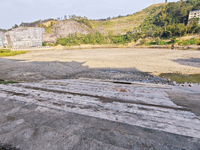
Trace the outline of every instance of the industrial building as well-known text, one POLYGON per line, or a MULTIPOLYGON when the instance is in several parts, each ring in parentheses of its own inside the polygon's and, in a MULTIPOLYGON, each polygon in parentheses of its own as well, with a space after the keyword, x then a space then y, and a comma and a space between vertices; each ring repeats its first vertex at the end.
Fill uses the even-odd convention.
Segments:
MULTIPOLYGON (((190 21, 194 18, 199 18, 200 19, 200 10, 193 10, 195 11, 190 11, 188 20, 188 24, 189 24, 193 21, 190 21)), ((199 21, 199 26, 200 24, 200 20, 199 21)))
POLYGON ((14 29, 5 33, 4 36, 5 36, 5 40, 3 42, 5 46, 12 46, 14 48, 27 47, 31 47, 42 46, 43 38, 43 33, 45 33, 45 30, 46 29, 37 27, 33 28, 26 28, 20 27, 15 29, 14 29))

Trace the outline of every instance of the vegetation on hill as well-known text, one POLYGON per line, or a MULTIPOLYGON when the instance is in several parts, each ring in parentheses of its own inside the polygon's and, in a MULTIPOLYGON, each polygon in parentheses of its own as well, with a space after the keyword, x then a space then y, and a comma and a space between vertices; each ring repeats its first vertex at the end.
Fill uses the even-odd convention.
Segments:
MULTIPOLYGON (((91 19, 90 21, 87 17, 83 16, 85 17, 77 16, 74 14, 72 15, 70 15, 69 18, 70 19, 77 21, 77 22, 85 24, 87 26, 92 29, 92 24, 91 19)), ((65 18, 67 17, 63 17, 65 18)), ((65 20, 66 20, 67 19, 65 19, 65 20)))
POLYGON ((61 44, 59 45, 68 46, 84 44, 124 44, 132 42, 133 40, 136 41, 142 36, 138 33, 134 34, 129 33, 125 35, 114 35, 111 33, 110 32, 108 36, 105 36, 102 34, 98 32, 94 33, 96 34, 91 34, 91 33, 86 35, 82 34, 74 33, 76 34, 69 34, 67 38, 58 38, 55 44, 56 45, 61 44))
POLYGON ((153 37, 157 37, 170 38, 174 36, 182 36, 188 34, 200 33, 200 29, 198 23, 198 19, 191 24, 187 26, 189 12, 193 10, 200 9, 200 1, 198 0, 189 0, 183 1, 183 0, 180 2, 175 2, 166 4, 168 5, 163 5, 161 10, 159 14, 157 15, 152 15, 152 13, 149 14, 149 15, 139 27, 143 33, 147 36, 153 37))
POLYGON ((54 25, 58 23, 58 21, 49 21, 38 25, 38 27, 44 28, 46 33, 52 33, 52 29, 54 25))
POLYGON ((48 19, 43 20, 39 20, 29 23, 25 23, 23 22, 19 25, 22 27, 35 27, 41 24, 51 21, 55 21, 55 19, 50 18, 48 19))
POLYGON ((99 30, 100 28, 105 32, 111 32, 115 35, 120 34, 124 34, 129 31, 131 32, 137 30, 139 31, 140 29, 138 28, 142 23, 148 16, 155 16, 161 11, 162 7, 166 5, 165 3, 163 4, 159 4, 153 5, 145 9, 135 13, 131 15, 123 16, 119 16, 114 18, 107 21, 92 21, 93 27, 93 29, 99 30))
MULTIPOLYGON (((176 37, 200 33, 200 28, 198 24, 199 19, 193 19, 188 26, 188 16, 190 11, 200 9, 200 0, 182 0, 178 2, 166 3, 153 5, 147 8, 136 13, 124 16, 120 16, 111 18, 95 20, 89 20, 88 18, 74 15, 70 15, 68 19, 71 19, 84 24, 90 28, 97 33, 85 35, 78 33, 73 34, 69 34, 68 37, 62 38, 57 39, 56 45, 60 44, 64 46, 69 45, 92 44, 125 44, 131 42, 136 41, 141 38, 140 44, 152 45, 154 44, 158 45, 162 45, 178 43, 179 45, 183 45, 200 44, 199 39, 182 40, 176 40, 176 37), (144 39, 149 37, 154 39, 149 42, 144 39), (167 39, 171 39, 172 40, 164 41, 167 39)), ((59 17, 57 20, 53 19, 40 20, 30 23, 22 23, 20 26, 30 27, 35 26, 45 28, 46 33, 51 33, 53 26, 63 19, 59 17)), ((67 20, 67 16, 65 14, 64 20, 67 20)), ((13 28, 17 27, 16 24, 13 28)), ((44 42, 43 45, 47 45, 44 42)), ((5 30, 0 29, 4 32, 5 30)))
POLYGON ((78 34, 70 35, 66 38, 61 38, 57 40, 56 44, 66 45, 89 44, 125 44, 133 41, 137 41, 141 37, 140 44, 143 45, 162 45, 173 44, 177 43, 180 45, 187 45, 200 44, 200 39, 180 40, 176 40, 176 37, 186 36, 184 35, 191 34, 200 33, 200 28, 198 24, 199 19, 194 19, 191 24, 187 25, 189 12, 193 10, 200 9, 200 4, 199 0, 185 0, 187 1, 176 2, 151 6, 135 14, 129 16, 112 19, 108 21, 98 22, 93 22, 93 28, 100 26, 108 27, 114 25, 115 23, 133 21, 130 19, 135 19, 134 16, 141 16, 146 17, 142 23, 137 27, 132 28, 132 30, 128 31, 123 35, 119 35, 113 34, 112 30, 108 32, 108 35, 104 35, 97 32, 94 34, 82 35, 76 36, 78 34), (144 39, 149 37, 155 38, 150 42, 148 42, 144 39), (135 33, 131 32, 135 29, 137 32, 135 33), (172 39, 167 41, 163 39, 172 39))
POLYGON ((4 29, 0 29, 1 32, 6 32, 8 30, 4 29))

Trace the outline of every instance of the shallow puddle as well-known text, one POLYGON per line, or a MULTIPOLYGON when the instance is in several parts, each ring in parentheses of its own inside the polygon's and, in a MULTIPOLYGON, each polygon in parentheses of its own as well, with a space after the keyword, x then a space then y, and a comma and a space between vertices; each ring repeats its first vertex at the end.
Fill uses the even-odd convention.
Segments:
POLYGON ((170 81, 174 83, 174 85, 178 86, 178 87, 186 89, 192 91, 200 92, 200 74, 189 75, 185 75, 177 74, 167 73, 169 74, 161 74, 160 77, 168 79, 170 79, 170 81))

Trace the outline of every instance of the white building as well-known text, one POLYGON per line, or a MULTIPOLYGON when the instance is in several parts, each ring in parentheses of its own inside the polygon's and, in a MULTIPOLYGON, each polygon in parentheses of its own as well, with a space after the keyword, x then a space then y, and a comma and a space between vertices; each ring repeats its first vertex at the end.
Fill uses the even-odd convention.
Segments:
POLYGON ((190 11, 188 20, 188 24, 190 24, 192 19, 195 18, 199 18, 199 26, 200 24, 200 10, 196 10, 194 11, 190 11))
POLYGON ((3 42, 5 46, 12 46, 14 48, 25 47, 29 47, 42 46, 43 38, 43 33, 45 33, 45 29, 43 28, 37 28, 39 27, 31 28, 26 28, 20 27, 15 29, 14 29, 5 33, 5 38, 4 42, 3 42))

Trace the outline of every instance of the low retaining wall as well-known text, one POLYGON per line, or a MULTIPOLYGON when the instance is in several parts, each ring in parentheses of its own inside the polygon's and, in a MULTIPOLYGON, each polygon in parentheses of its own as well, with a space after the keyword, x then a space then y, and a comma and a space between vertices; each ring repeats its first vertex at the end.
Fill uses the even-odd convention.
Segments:
POLYGON ((11 48, 12 51, 25 50, 38 50, 47 49, 51 49, 51 46, 44 46, 46 47, 41 46, 39 47, 33 47, 19 48, 11 48))

